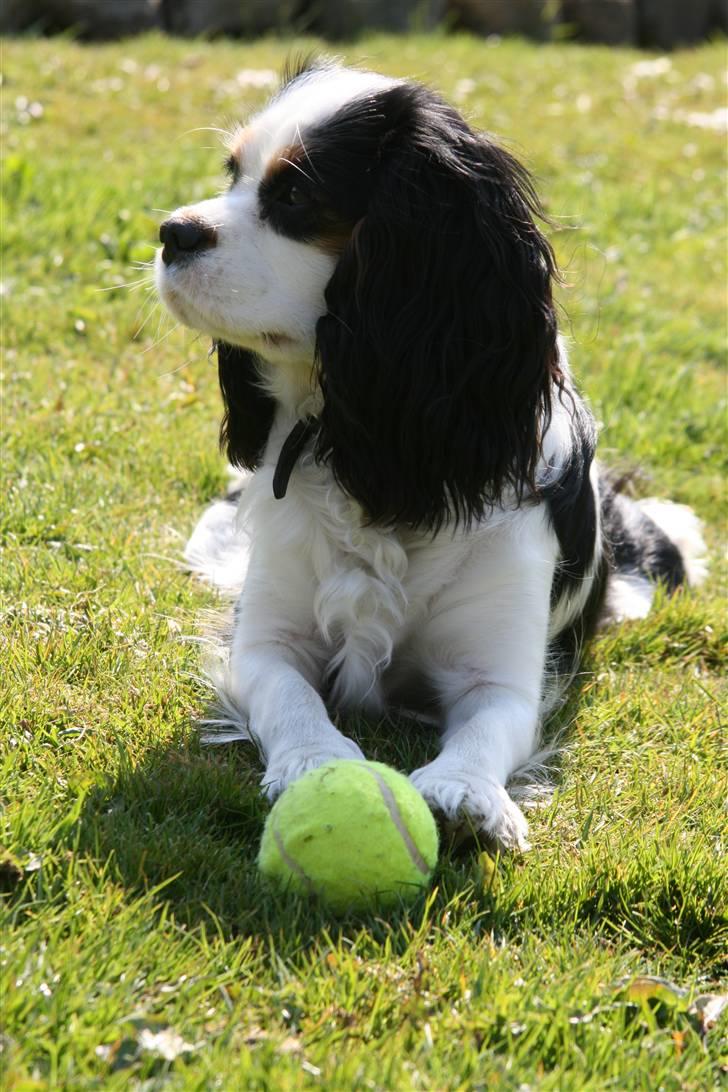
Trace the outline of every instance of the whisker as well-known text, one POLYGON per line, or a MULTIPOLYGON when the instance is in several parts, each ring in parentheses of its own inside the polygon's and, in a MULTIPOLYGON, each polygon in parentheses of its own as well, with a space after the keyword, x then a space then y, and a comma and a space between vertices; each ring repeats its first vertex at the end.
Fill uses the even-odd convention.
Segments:
POLYGON ((311 159, 302 136, 299 122, 296 125, 296 136, 303 150, 307 160, 316 178, 320 180, 321 177, 319 173, 316 169, 311 159))
POLYGON ((280 157, 279 162, 285 163, 293 168, 303 175, 307 180, 315 184, 315 179, 308 174, 303 169, 300 165, 284 157, 280 157))
MULTIPOLYGON (((194 356, 188 356, 180 365, 168 372, 161 374, 165 376, 173 375, 189 365, 194 363, 197 358, 194 356)), ((197 331, 191 341, 191 345, 195 345, 203 336, 202 331, 197 331)), ((214 343, 207 355, 209 357, 214 350, 214 343)), ((179 327, 179 323, 175 329, 179 327)))
POLYGON ((138 280, 128 282, 124 282, 105 287, 97 288, 92 291, 98 292, 109 292, 121 289, 128 289, 131 291, 136 289, 144 285, 150 285, 149 279, 145 277, 138 280))
MULTIPOLYGON (((158 342, 162 325, 166 319, 170 318, 169 313, 160 307, 158 311, 158 321, 153 344, 148 348, 154 348, 158 342)), ((145 353, 149 350, 147 349, 142 352, 145 353)))
POLYGON ((154 349, 178 329, 179 329, 182 323, 176 323, 173 327, 160 337, 151 345, 146 349, 142 351, 141 355, 145 355, 154 349))
POLYGON ((225 139, 230 139, 233 135, 230 129, 226 129, 218 127, 205 126, 203 127, 195 127, 184 132, 177 138, 178 140, 185 136, 200 132, 211 132, 221 134, 225 139))
POLYGON ((176 374, 195 360, 191 357, 184 361, 176 367, 166 372, 160 373, 160 378, 172 376, 176 374))
POLYGON ((159 301, 153 298, 151 307, 149 312, 133 335, 133 340, 138 340, 138 339, 159 305, 159 301))

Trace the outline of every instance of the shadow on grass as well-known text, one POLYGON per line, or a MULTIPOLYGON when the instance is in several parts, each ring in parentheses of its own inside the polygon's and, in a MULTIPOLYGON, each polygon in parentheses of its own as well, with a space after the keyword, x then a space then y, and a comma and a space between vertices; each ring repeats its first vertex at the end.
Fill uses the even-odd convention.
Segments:
MULTIPOLYGON (((166 746, 149 749, 138 765, 122 760, 113 778, 84 792, 71 812, 62 813, 48 838, 43 868, 22 879, 19 865, 8 871, 9 900, 18 914, 33 913, 38 898, 66 904, 71 859, 82 878, 88 874, 124 888, 131 900, 151 893, 154 903, 182 929, 203 930, 228 942, 247 937, 285 960, 321 941, 356 938, 357 951, 386 942, 394 955, 406 949, 415 934, 458 927, 473 939, 486 934, 498 942, 519 943, 525 936, 550 937, 565 929, 571 938, 583 933, 595 943, 626 944, 652 957, 659 951, 704 974, 724 970, 728 925, 724 909, 725 876, 720 861, 701 838, 687 844, 679 826, 672 830, 658 824, 635 830, 604 825, 600 834, 585 834, 578 846, 562 847, 558 839, 543 839, 530 854, 483 862, 476 845, 444 842, 432 889, 409 906, 336 919, 316 902, 272 890, 257 872, 256 855, 268 807, 259 787, 261 768, 253 748, 245 744, 202 749, 194 733, 166 746)), ((406 770, 426 761, 438 750, 435 733, 405 721, 345 724, 369 756, 406 770)), ((575 692, 556 719, 556 726, 572 723, 580 700, 575 692)))
MULTIPOLYGON (((244 743, 202 748, 194 731, 187 730, 174 742, 150 748, 135 765, 123 755, 112 778, 85 791, 73 814, 65 814, 48 837, 49 855, 42 871, 44 896, 65 899, 66 862, 71 852, 77 861, 92 861, 133 898, 149 892, 183 929, 212 931, 227 941, 246 936, 288 955, 324 936, 358 935, 377 943, 385 939, 396 948, 415 930, 438 926, 443 914, 476 935, 482 931, 516 943, 527 933, 545 936, 561 928, 636 946, 647 952, 666 951, 702 969, 723 965, 728 935, 716 892, 726 889, 719 862, 706 848, 704 838, 685 843, 680 827, 668 830, 648 822, 641 828, 618 830, 604 823, 597 834, 584 831, 578 843, 562 848, 558 838, 535 839, 536 849, 524 857, 507 856, 498 860, 494 882, 480 862, 478 843, 444 839, 432 891, 408 907, 336 919, 315 902, 271 890, 258 873, 255 859, 269 806, 260 789, 262 768, 253 746, 244 743)), ((375 723, 352 718, 341 726, 358 741, 367 756, 408 772, 432 758, 439 751, 436 731, 400 718, 387 718, 375 723)), ((591 657, 587 655, 582 673, 571 688, 566 703, 546 728, 564 744, 585 703, 590 703, 591 657)), ((30 891, 17 863, 7 872, 10 900, 20 906, 30 891)), ((559 781, 558 755, 551 779, 559 781)))
MULTIPOLYGON (((262 768, 252 744, 201 747, 195 735, 175 748, 152 748, 138 765, 124 764, 112 783, 88 795, 79 818, 77 851, 112 862, 112 874, 131 892, 159 888, 158 898, 170 905, 176 920, 189 928, 211 924, 228 939, 243 935, 284 933, 303 941, 337 925, 333 918, 312 901, 275 893, 258 873, 255 860, 269 806, 259 786, 262 768)), ((386 720, 375 724, 359 721, 344 726, 371 759, 409 770, 433 757, 438 747, 435 732, 407 722, 386 720)), ((426 901, 424 897, 408 909, 387 914, 389 929, 402 913, 415 920, 426 901)), ((376 924, 377 913, 367 916, 367 924, 376 924)))
MULTIPOLYGON (((177 921, 189 929, 210 924, 226 938, 270 933, 313 937, 325 929, 337 928, 334 918, 314 902, 274 892, 257 871, 256 856, 269 805, 260 787, 263 766, 252 743, 202 746, 194 730, 175 745, 148 749, 142 761, 134 765, 124 757, 113 781, 92 790, 83 804, 76 833, 76 851, 110 864, 111 874, 129 891, 141 894, 156 887, 159 899, 170 907, 177 921)), ((375 722, 353 717, 340 724, 343 730, 358 742, 367 757, 409 773, 439 753, 438 730, 399 716, 389 716, 375 722)), ((451 833, 441 830, 441 853, 435 881, 442 903, 460 895, 473 897, 474 868, 476 895, 483 895, 483 881, 477 866, 479 850, 492 848, 468 831, 451 833)), ((403 917, 413 924, 420 920, 427 900, 424 896, 408 907, 386 913, 386 922, 375 914, 366 916, 367 928, 376 931, 378 920, 388 933, 403 917)), ((578 704, 578 680, 563 710, 550 723, 549 730, 567 734, 563 726, 572 724, 578 704)), ((507 923, 485 891, 479 910, 495 916, 503 929, 507 923)), ((506 871, 523 866, 514 860, 503 864, 506 871)))

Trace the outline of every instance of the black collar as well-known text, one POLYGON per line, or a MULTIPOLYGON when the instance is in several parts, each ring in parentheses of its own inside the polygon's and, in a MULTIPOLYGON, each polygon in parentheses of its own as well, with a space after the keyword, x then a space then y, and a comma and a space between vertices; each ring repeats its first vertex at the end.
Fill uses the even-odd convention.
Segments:
POLYGON ((320 423, 317 417, 309 415, 303 419, 298 421, 289 433, 283 444, 277 461, 273 479, 273 494, 276 499, 281 499, 285 497, 290 477, 296 463, 308 442, 316 433, 320 427, 320 423))

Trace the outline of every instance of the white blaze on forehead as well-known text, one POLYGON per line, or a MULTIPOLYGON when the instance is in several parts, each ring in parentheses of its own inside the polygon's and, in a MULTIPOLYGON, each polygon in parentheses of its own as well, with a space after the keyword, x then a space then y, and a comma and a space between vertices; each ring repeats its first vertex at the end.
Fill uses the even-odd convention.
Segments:
MULTIPOLYGON (((349 102, 394 86, 398 81, 372 72, 332 67, 312 71, 299 77, 259 114, 253 117, 244 131, 244 170, 246 175, 260 179, 274 154, 282 149, 305 140, 305 131, 329 118, 349 102)), ((239 138, 233 143, 238 146, 239 138)))

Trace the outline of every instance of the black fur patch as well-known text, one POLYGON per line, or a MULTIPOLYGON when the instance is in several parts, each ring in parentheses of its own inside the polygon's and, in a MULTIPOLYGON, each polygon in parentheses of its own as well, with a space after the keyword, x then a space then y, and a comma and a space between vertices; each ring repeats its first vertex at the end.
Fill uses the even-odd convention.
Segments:
POLYGON ((596 449, 596 429, 590 412, 577 395, 567 391, 560 396, 565 399, 572 397, 572 447, 569 458, 559 479, 541 489, 540 494, 547 504, 551 522, 559 542, 561 557, 553 580, 551 597, 553 606, 583 580, 594 560, 597 532, 597 499, 589 476, 596 449))
POLYGON ((562 686, 570 680, 578 669, 586 642, 594 635, 604 602, 608 580, 609 568, 607 559, 602 557, 593 575, 588 599, 580 614, 550 642, 547 660, 549 676, 560 678, 562 686))
POLYGON ((220 430, 220 444, 233 466, 253 470, 258 466, 263 455, 273 421, 276 406, 275 401, 261 384, 256 354, 248 350, 222 342, 216 342, 219 380, 225 411, 220 430))
MULTIPOLYGON (((326 291, 327 313, 317 325, 319 379, 325 397, 316 457, 329 463, 340 485, 360 502, 372 522, 399 523, 435 530, 446 523, 478 519, 510 489, 520 497, 532 495, 539 452, 539 427, 549 420, 552 386, 561 382, 556 345, 556 319, 550 289, 556 266, 550 246, 534 222, 541 211, 527 172, 509 153, 470 129, 457 112, 432 93, 416 85, 402 84, 354 101, 305 137, 310 172, 329 208, 356 224, 326 291)), ((277 229, 306 238, 305 220, 301 216, 301 236, 294 229, 294 216, 278 210, 277 229)))
POLYGON ((661 582, 670 593, 685 582, 686 576, 683 558, 677 546, 653 520, 641 510, 634 501, 622 494, 617 493, 606 481, 600 486, 603 535, 610 562, 611 568, 621 573, 637 573, 655 582, 661 582))

